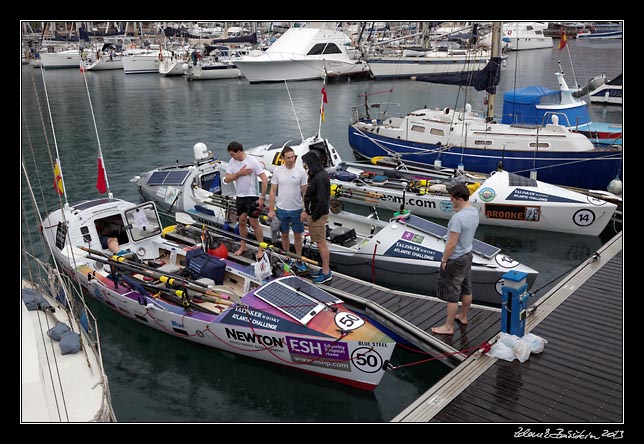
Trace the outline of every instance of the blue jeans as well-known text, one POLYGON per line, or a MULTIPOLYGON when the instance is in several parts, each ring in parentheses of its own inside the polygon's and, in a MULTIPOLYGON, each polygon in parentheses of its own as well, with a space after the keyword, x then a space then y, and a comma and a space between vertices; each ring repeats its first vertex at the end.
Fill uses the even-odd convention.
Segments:
POLYGON ((278 208, 276 211, 276 214, 281 223, 280 230, 283 233, 287 233, 291 226, 294 233, 304 233, 304 225, 300 218, 302 209, 296 210, 283 210, 278 208))

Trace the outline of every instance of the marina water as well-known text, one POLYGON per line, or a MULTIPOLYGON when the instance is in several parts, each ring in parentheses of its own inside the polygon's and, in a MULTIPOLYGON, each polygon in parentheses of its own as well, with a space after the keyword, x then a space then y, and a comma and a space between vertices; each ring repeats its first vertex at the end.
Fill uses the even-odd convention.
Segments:
MULTIPOLYGON (((155 331, 121 316, 90 298, 89 303, 99 322, 103 358, 118 421, 126 422, 227 422, 282 423, 339 422, 388 422, 450 370, 440 360, 399 368, 387 373, 374 393, 366 393, 305 374, 215 350, 155 331)), ((226 145, 235 139, 246 147, 295 139, 318 133, 321 81, 251 85, 244 79, 189 82, 180 77, 162 77, 155 74, 125 75, 121 70, 85 73, 111 190, 115 197, 139 202, 140 198, 130 179, 144 171, 160 166, 193 161, 193 144, 203 142, 218 156, 227 161, 226 145)), ((45 71, 45 79, 69 203, 98 196, 95 186, 97 173, 97 140, 83 75, 75 69, 45 71)), ((483 107, 484 94, 469 91, 467 98, 459 88, 406 80, 329 83, 321 132, 348 161, 354 159, 347 141, 347 127, 352 118, 351 107, 364 102, 364 93, 370 94, 369 102, 398 102, 403 113, 426 107, 455 107, 467 100, 475 109, 483 107)), ((503 92, 536 84, 557 90, 555 75, 560 60, 569 85, 584 85, 591 77, 604 73, 610 79, 623 71, 622 41, 586 42, 567 41, 574 66, 570 63, 567 49, 521 51, 509 54, 497 92, 496 113, 501 113, 503 92)), ((535 299, 546 293, 553 281, 579 265, 615 233, 611 224, 599 238, 484 226, 479 227, 476 238, 497 246, 513 258, 540 271, 534 290, 538 289, 535 299)), ((55 144, 51 133, 45 141, 41 119, 48 120, 41 71, 23 65, 21 75, 21 149, 32 186, 44 190, 36 198, 49 212, 59 205, 52 183, 52 167, 45 146, 55 144)), ((37 224, 24 179, 22 183, 21 230, 23 243, 37 240, 37 224)), ((590 115, 596 121, 622 123, 622 107, 590 105, 590 115)), ((424 361, 429 357, 397 347, 393 365, 424 361)))

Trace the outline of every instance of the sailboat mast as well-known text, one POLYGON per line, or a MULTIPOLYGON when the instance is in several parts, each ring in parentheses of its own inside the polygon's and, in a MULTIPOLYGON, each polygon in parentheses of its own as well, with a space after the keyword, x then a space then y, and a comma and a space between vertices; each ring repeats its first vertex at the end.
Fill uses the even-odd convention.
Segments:
MULTIPOLYGON (((502 22, 492 22, 492 34, 491 39, 492 43, 491 50, 491 58, 500 57, 500 46, 501 36, 502 22)), ((490 94, 489 92, 487 99, 487 106, 486 121, 492 121, 494 118, 494 112, 495 94, 490 94)))
POLYGON ((425 21, 421 22, 422 35, 421 39, 422 43, 422 48, 427 49, 429 49, 430 46, 429 41, 429 22, 425 21))

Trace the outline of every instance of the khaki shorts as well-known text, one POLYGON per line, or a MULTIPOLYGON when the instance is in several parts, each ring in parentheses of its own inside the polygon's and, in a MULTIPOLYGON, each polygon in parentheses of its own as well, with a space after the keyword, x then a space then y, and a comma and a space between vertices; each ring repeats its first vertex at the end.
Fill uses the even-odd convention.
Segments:
POLYGON ((328 220, 328 213, 317 220, 318 221, 313 221, 312 216, 307 215, 307 222, 309 234, 312 242, 320 242, 326 240, 326 227, 328 220))
POLYGON ((472 295, 471 280, 471 271, 473 256, 471 251, 453 260, 448 260, 444 270, 440 267, 437 288, 437 296, 441 299, 447 302, 458 302, 462 295, 472 295))

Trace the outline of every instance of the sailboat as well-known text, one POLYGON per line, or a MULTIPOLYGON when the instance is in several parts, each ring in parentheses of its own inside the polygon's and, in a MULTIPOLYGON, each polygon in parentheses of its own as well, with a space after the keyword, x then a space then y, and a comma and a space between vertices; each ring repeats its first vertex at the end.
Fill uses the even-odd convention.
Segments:
MULTIPOLYGON (((23 234, 21 251, 20 364, 21 423, 72 422, 116 422, 116 416, 112 407, 109 383, 103 367, 98 327, 95 317, 87 306, 84 297, 62 274, 59 268, 45 260, 42 251, 47 250, 37 239, 23 234)), ((22 207, 30 209, 20 213, 25 217, 24 227, 33 227, 25 215, 32 211, 39 215, 39 206, 23 159, 22 163, 25 191, 22 207)))
POLYGON ((537 86, 531 86, 506 92, 504 95, 502 123, 511 124, 539 124, 556 114, 561 121, 569 130, 583 134, 587 137, 597 146, 603 146, 622 145, 622 125, 603 122, 595 122, 590 119, 587 103, 581 98, 589 91, 593 91, 605 82, 605 76, 598 76, 590 80, 585 88, 569 88, 564 76, 563 70, 555 73, 559 86, 559 91, 537 86))
POLYGON ((99 139, 97 191, 104 196, 68 203, 61 162, 56 162, 55 190, 65 199, 60 208, 50 212, 43 218, 41 234, 55 262, 86 293, 124 317, 165 333, 217 349, 285 366, 364 390, 375 390, 387 370, 396 342, 367 319, 345 305, 344 301, 308 281, 292 275, 274 276, 270 264, 272 250, 265 247, 255 263, 220 254, 209 254, 213 249, 206 246, 202 228, 183 226, 180 235, 176 229, 162 226, 156 206, 152 201, 138 204, 115 198, 110 192, 99 139))
POLYGON ((23 276, 21 286, 21 422, 115 422, 116 418, 111 403, 108 380, 103 368, 96 321, 80 296, 74 295, 69 286, 59 279, 59 274, 50 266, 23 249, 23 276))
POLYGON ((400 117, 391 117, 386 106, 368 105, 355 106, 353 122, 348 126, 349 143, 356 157, 370 159, 377 156, 396 157, 404 161, 412 161, 431 165, 435 164, 487 174, 501 167, 506 171, 552 184, 590 189, 605 190, 613 179, 621 176, 622 147, 596 148, 586 136, 571 131, 561 124, 558 116, 554 115, 544 125, 530 125, 497 123, 494 119, 494 99, 500 74, 500 64, 494 60, 499 55, 500 23, 495 22, 493 28, 494 35, 491 61, 485 69, 470 77, 480 80, 474 85, 470 79, 431 79, 432 82, 466 85, 472 85, 478 90, 488 92, 488 107, 485 117, 474 112, 470 104, 466 104, 464 109, 419 109, 400 117), (375 109, 378 114, 372 116, 375 109))
MULTIPOLYGON (((399 39, 394 39, 373 44, 369 49, 373 53, 366 58, 372 76, 376 79, 403 79, 421 75, 440 75, 460 73, 470 73, 481 69, 488 63, 490 56, 490 50, 482 46, 473 48, 449 47, 441 47, 436 44, 430 47, 428 22, 423 22, 423 29, 421 39, 423 43, 423 47, 412 47, 397 51, 393 54, 383 54, 378 45, 390 43, 399 39)), ((453 33, 447 33, 439 37, 445 37, 453 33)), ((473 31, 474 39, 477 31, 473 31)), ((463 31, 463 28, 453 32, 463 31)), ((418 35, 415 34, 406 38, 418 35)))

